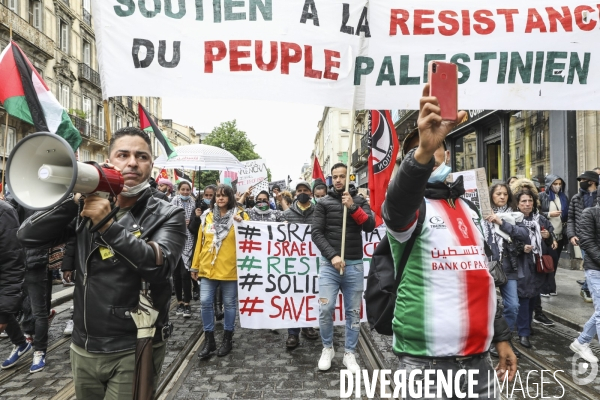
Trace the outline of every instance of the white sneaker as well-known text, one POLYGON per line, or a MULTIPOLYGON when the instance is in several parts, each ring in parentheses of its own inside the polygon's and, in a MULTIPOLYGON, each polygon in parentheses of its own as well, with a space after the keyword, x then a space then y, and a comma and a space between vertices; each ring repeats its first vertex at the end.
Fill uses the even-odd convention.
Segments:
POLYGON ((67 323, 63 333, 68 336, 72 335, 74 325, 73 320, 68 320, 67 323))
POLYGON ((593 363, 597 363, 598 359, 593 353, 589 347, 589 343, 581 344, 576 338, 570 345, 570 349, 574 352, 578 354, 584 359, 589 362, 593 363))
POLYGON ((318 366, 319 370, 329 370, 331 366, 331 361, 334 357, 335 355, 335 351, 333 347, 329 348, 323 348, 322 354, 318 363, 318 366))
POLYGON ((0 334, 0 338, 7 338, 8 336, 9 335, 5 332, 7 331, 2 331, 0 334))
POLYGON ((343 359, 343 365, 353 374, 357 374, 360 370, 360 368, 356 361, 354 353, 345 352, 343 359))

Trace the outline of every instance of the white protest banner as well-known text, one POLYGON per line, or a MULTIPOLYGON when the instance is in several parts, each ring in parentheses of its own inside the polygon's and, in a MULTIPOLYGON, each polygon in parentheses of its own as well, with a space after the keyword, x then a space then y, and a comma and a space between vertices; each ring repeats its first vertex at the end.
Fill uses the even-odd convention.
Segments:
POLYGON ((478 169, 467 170, 453 173, 448 176, 448 182, 454 182, 461 175, 463 178, 465 193, 462 197, 474 203, 479 209, 484 218, 493 214, 490 201, 489 190, 485 168, 476 168, 478 169))
MULTIPOLYGON (((319 271, 322 267, 319 250, 311 240, 310 225, 248 221, 235 224, 236 238, 238 278, 238 294, 240 321, 241 327, 255 329, 272 329, 317 326, 319 317, 319 300, 318 277, 319 271)), ((363 234, 364 269, 365 285, 373 251, 385 233, 385 228, 363 234)), ((345 324, 343 301, 341 292, 338 297, 334 314, 334 324, 345 324)), ((366 321, 364 299, 361 311, 361 320, 366 321)))
POLYGON ((267 178, 268 176, 266 164, 262 158, 257 160, 243 161, 244 168, 238 171, 238 177, 237 188, 238 192, 243 193, 252 186, 256 186, 255 187, 252 193, 255 197, 261 190, 268 190, 269 187, 267 178))
POLYGON ((445 60, 457 64, 459 73, 459 106, 464 109, 600 110, 600 9, 595 2, 560 2, 556 0, 507 0, 502 2, 459 0, 451 2, 439 0, 346 0, 342 1, 296 0, 93 0, 93 14, 103 92, 104 97, 130 95, 188 98, 238 98, 307 103, 344 108, 367 109, 415 109, 427 76, 428 60, 445 60))

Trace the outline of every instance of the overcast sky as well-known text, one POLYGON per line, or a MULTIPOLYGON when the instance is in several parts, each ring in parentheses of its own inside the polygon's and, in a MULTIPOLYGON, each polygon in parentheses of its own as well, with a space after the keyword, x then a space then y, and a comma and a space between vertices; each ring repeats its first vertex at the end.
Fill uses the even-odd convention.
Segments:
POLYGON ((240 100, 195 100, 191 101, 168 98, 163 98, 163 119, 171 119, 180 124, 193 126, 196 132, 210 132, 222 122, 236 119, 238 128, 246 132, 248 137, 255 145, 255 150, 267 163, 267 167, 272 171, 273 180, 286 179, 289 174, 293 180, 297 181, 304 163, 309 162, 318 123, 322 115, 323 107, 310 105, 240 100))

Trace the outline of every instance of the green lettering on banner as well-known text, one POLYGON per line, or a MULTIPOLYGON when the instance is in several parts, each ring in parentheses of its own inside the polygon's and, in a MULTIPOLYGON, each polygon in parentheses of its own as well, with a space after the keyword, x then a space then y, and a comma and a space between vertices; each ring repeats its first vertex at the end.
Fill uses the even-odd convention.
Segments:
POLYGON ((245 4, 243 0, 224 0, 225 21, 229 21, 244 20, 246 19, 246 12, 233 12, 233 7, 243 7, 245 4))
POLYGON ((591 55, 591 53, 584 53, 584 58, 583 67, 581 64, 578 53, 572 51, 570 55, 569 74, 567 80, 567 84, 572 84, 574 80, 575 72, 577 72, 580 84, 587 84, 587 76, 589 71, 589 67, 591 55))
POLYGON ((123 9, 123 7, 119 6, 114 6, 114 9, 117 16, 122 17, 127 17, 132 15, 135 11, 135 4, 133 0, 115 0, 119 3, 127 7, 127 10, 123 9))
POLYGON ((555 75, 554 72, 556 70, 560 70, 564 72, 565 67, 565 63, 556 62, 556 59, 566 59, 568 54, 565 52, 555 52, 551 51, 547 52, 546 59, 546 66, 545 71, 544 82, 555 82, 560 83, 564 82, 564 74, 555 75))
POLYGON ((280 270, 277 268, 276 267, 277 265, 281 263, 281 259, 278 257, 268 257, 267 260, 268 272, 266 273, 270 274, 271 272, 271 268, 272 268, 279 274, 281 274, 280 270))
MULTIPOLYGON (((310 266, 307 261, 310 260, 309 257, 302 257, 301 256, 300 261, 305 267, 306 265, 306 271, 304 272, 298 272, 298 276, 299 274, 300 276, 308 274, 310 270, 310 266)), ((318 261, 318 258, 317 259, 318 261)))
POLYGON ((537 51, 536 53, 536 57, 533 82, 535 84, 540 84, 542 79, 543 66, 544 62, 544 57, 545 53, 542 51, 537 51))
POLYGON ((428 81, 428 67, 429 61, 436 61, 434 60, 445 61, 446 59, 446 55, 444 54, 425 54, 424 57, 424 62, 423 83, 427 83, 428 81))
POLYGON ((285 261, 285 274, 290 275, 295 275, 296 273, 297 272, 293 271, 295 267, 292 263, 292 265, 289 264, 289 261, 294 261, 297 259, 295 258, 286 258, 285 261))
POLYGON ((462 84, 468 81, 470 77, 470 68, 464 64, 459 62, 459 60, 467 63, 470 62, 470 58, 468 54, 464 53, 458 53, 453 56, 450 61, 457 65, 458 71, 461 75, 458 79, 458 84, 462 84))
POLYGON ((531 79, 531 75, 533 64, 533 52, 527 52, 525 64, 524 65, 521 56, 518 52, 511 52, 511 58, 508 81, 509 84, 515 83, 517 70, 520 76, 523 83, 530 83, 531 79))
POLYGON ((316 257, 316 274, 318 275, 320 272, 320 257, 316 257))
POLYGON ((199 21, 203 21, 204 14, 203 11, 203 0, 195 0, 196 12, 196 20, 199 21))
POLYGON ((181 19, 184 15, 185 17, 186 11, 185 0, 178 0, 178 11, 177 13, 173 13, 172 8, 172 1, 175 1, 173 0, 165 0, 165 15, 168 17, 176 19, 181 19))
POLYGON ((482 61, 480 73, 480 77, 479 81, 480 83, 487 82, 489 71, 489 61, 497 59, 497 53, 489 52, 483 52, 481 53, 475 53, 474 59, 478 61, 482 61))
POLYGON ((144 17, 148 18, 152 18, 154 17, 161 12, 161 1, 159 0, 139 0, 138 5, 140 12, 144 17), (151 11, 146 8, 146 2, 148 1, 153 1, 154 5, 154 9, 155 10, 151 11))
POLYGON ((408 77, 409 61, 409 55, 402 55, 400 63, 400 80, 399 85, 420 85, 420 77, 408 77))
POLYGON ((360 85, 361 81, 361 75, 369 75, 373 71, 374 67, 374 62, 372 58, 368 57, 361 56, 357 56, 355 61, 354 84, 356 86, 360 85), (364 68, 362 67, 364 63, 364 68))
POLYGON ((392 60, 390 56, 385 56, 379 72, 378 78, 375 86, 381 86, 383 81, 387 81, 390 86, 395 86, 396 84, 395 76, 393 66, 392 60))
POLYGON ((222 21, 221 8, 221 0, 213 0, 213 6, 214 22, 217 23, 221 23, 222 21))
POLYGON ((257 9, 259 10, 262 16, 264 21, 272 21, 272 0, 265 0, 264 4, 261 0, 250 0, 249 4, 250 10, 250 21, 257 21, 257 9))
POLYGON ((499 84, 504 84, 506 81, 506 73, 508 61, 508 52, 500 52, 500 59, 498 75, 497 82, 499 84))

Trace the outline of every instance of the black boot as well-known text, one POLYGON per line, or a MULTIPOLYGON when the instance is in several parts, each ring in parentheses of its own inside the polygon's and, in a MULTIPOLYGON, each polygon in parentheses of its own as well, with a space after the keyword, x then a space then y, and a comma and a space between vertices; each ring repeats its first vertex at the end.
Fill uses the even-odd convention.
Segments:
POLYGON ((214 312, 216 320, 219 321, 223 319, 224 317, 222 302, 222 294, 220 286, 219 285, 215 291, 214 306, 214 312))
POLYGON ((214 336, 214 332, 212 331, 206 331, 204 332, 205 336, 205 340, 204 345, 201 351, 197 356, 201 359, 205 359, 210 357, 212 352, 213 352, 217 349, 214 336))
POLYGON ((217 353, 217 356, 222 357, 228 354, 229 354, 232 349, 232 343, 233 331, 229 331, 225 330, 222 343, 217 353))

